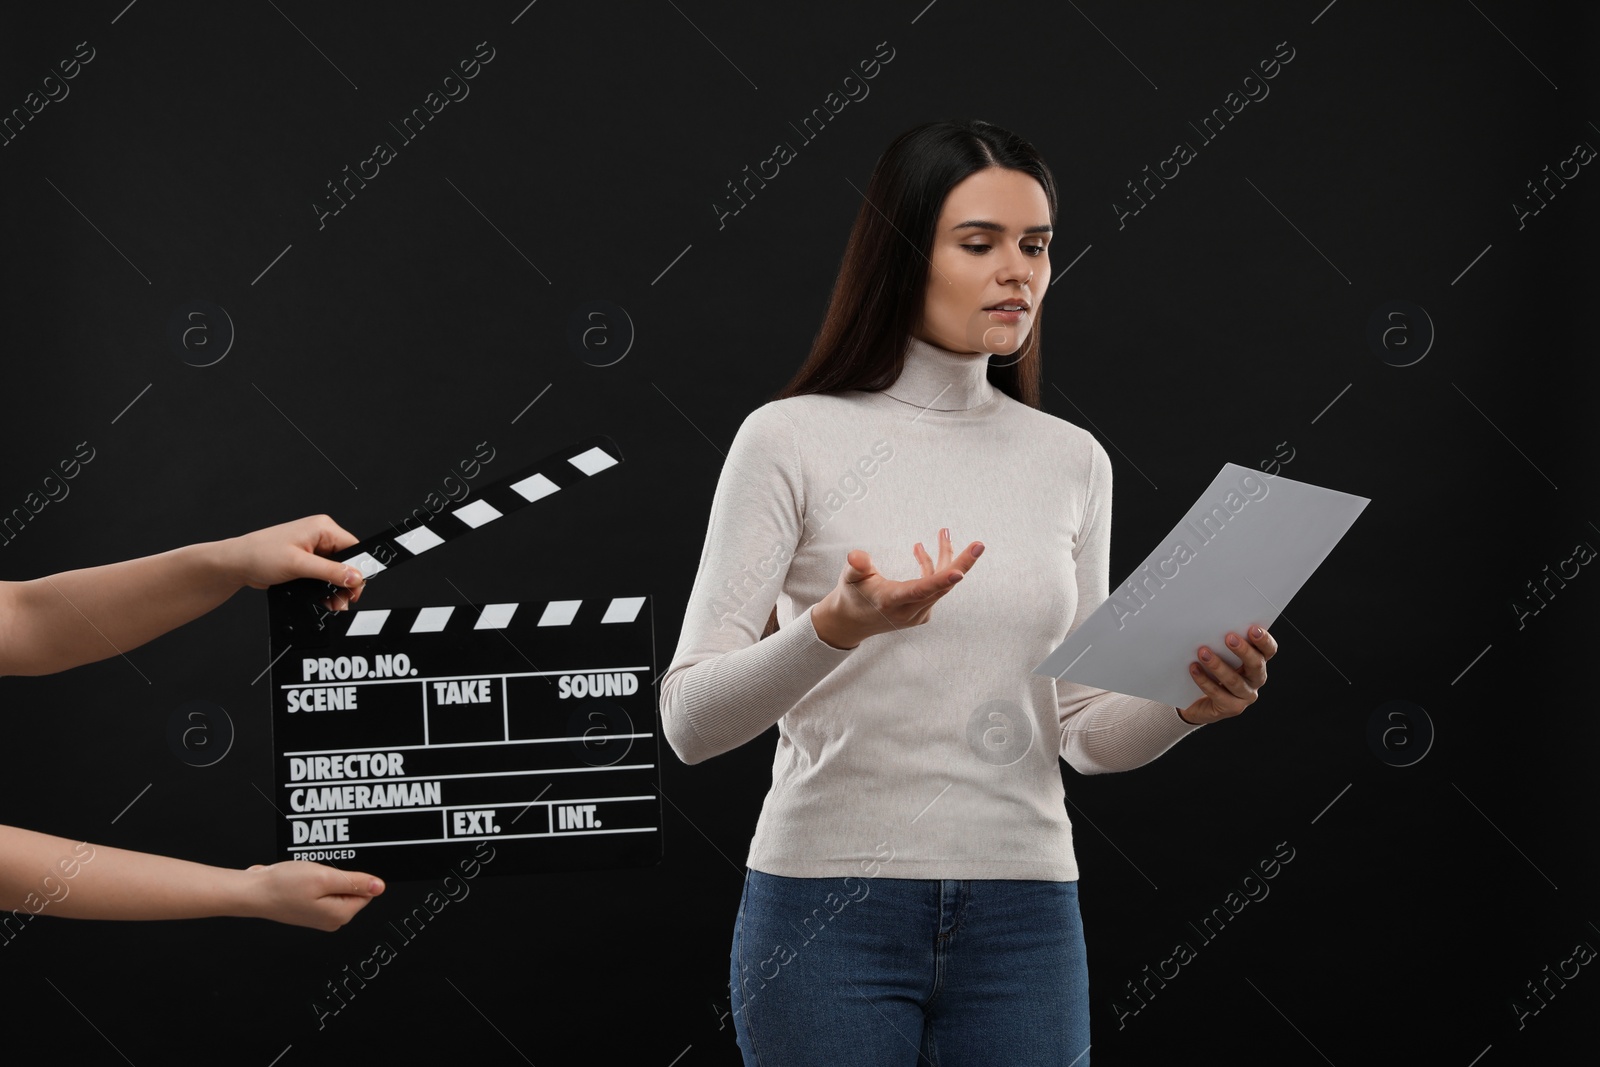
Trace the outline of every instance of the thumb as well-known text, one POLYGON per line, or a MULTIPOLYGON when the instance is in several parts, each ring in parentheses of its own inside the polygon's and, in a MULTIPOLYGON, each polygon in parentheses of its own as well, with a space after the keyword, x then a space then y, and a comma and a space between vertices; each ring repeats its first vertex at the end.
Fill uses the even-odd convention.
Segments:
POLYGON ((329 868, 330 873, 327 878, 328 892, 332 894, 372 897, 379 895, 384 891, 385 885, 381 878, 363 872, 329 868))
POLYGON ((847 553, 846 565, 842 576, 843 580, 852 583, 858 583, 875 572, 869 555, 866 551, 857 549, 847 553), (858 556, 862 561, 859 565, 855 561, 858 556))
POLYGON ((359 543, 360 539, 329 518, 327 518, 323 536, 334 551, 339 551, 359 543))
POLYGON ((309 568, 307 577, 319 578, 337 586, 348 588, 354 588, 362 584, 364 578, 361 572, 347 564, 312 555, 305 561, 309 568))

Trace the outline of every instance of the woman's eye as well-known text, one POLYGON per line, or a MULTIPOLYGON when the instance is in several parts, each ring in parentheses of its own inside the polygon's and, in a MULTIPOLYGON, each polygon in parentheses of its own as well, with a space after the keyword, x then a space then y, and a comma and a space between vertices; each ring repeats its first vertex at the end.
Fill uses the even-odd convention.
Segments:
MULTIPOLYGON (((1026 245, 1022 248, 1029 252, 1031 258, 1037 258, 1047 252, 1047 245, 1026 245)), ((985 254, 992 246, 982 245, 962 245, 960 246, 977 255, 985 254)))

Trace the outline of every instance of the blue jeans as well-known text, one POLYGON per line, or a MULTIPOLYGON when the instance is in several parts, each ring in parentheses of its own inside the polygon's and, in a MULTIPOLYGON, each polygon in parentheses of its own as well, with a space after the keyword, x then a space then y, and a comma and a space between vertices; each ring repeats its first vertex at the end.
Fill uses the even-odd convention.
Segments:
POLYGON ((739 1047, 747 1067, 991 1067, 1089 1067, 1088 973, 1076 881, 895 879, 886 877, 794 878, 749 869, 745 879, 730 956, 731 1004, 739 1047))

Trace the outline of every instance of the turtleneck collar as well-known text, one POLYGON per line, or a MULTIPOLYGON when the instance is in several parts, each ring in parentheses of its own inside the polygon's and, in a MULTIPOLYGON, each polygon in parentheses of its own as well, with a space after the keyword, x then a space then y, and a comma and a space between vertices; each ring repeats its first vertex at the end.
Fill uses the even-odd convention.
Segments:
POLYGON ((929 410, 942 411, 964 411, 982 406, 992 401, 999 393, 986 377, 990 353, 961 353, 948 350, 913 336, 910 340, 901 374, 883 392, 894 399, 929 410))

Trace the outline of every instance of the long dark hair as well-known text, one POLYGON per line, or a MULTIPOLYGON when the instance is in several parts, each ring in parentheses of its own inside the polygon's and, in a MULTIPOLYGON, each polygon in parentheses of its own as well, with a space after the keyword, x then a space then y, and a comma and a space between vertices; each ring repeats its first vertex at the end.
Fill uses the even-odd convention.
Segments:
MULTIPOLYGON (((912 336, 921 329, 934 233, 947 195, 954 186, 977 171, 996 166, 1029 174, 1039 182, 1046 196, 1052 226, 1058 213, 1056 187, 1050 170, 1031 143, 1001 127, 979 120, 943 120, 915 126, 896 137, 876 162, 850 233, 842 262, 822 324, 805 363, 772 399, 851 390, 880 391, 893 383, 901 372, 912 336)), ((1036 309, 1030 334, 1017 359, 987 369, 989 383, 1017 401, 1039 408, 1042 309, 1036 309)), ((775 606, 761 637, 769 636, 779 628, 775 606)))

